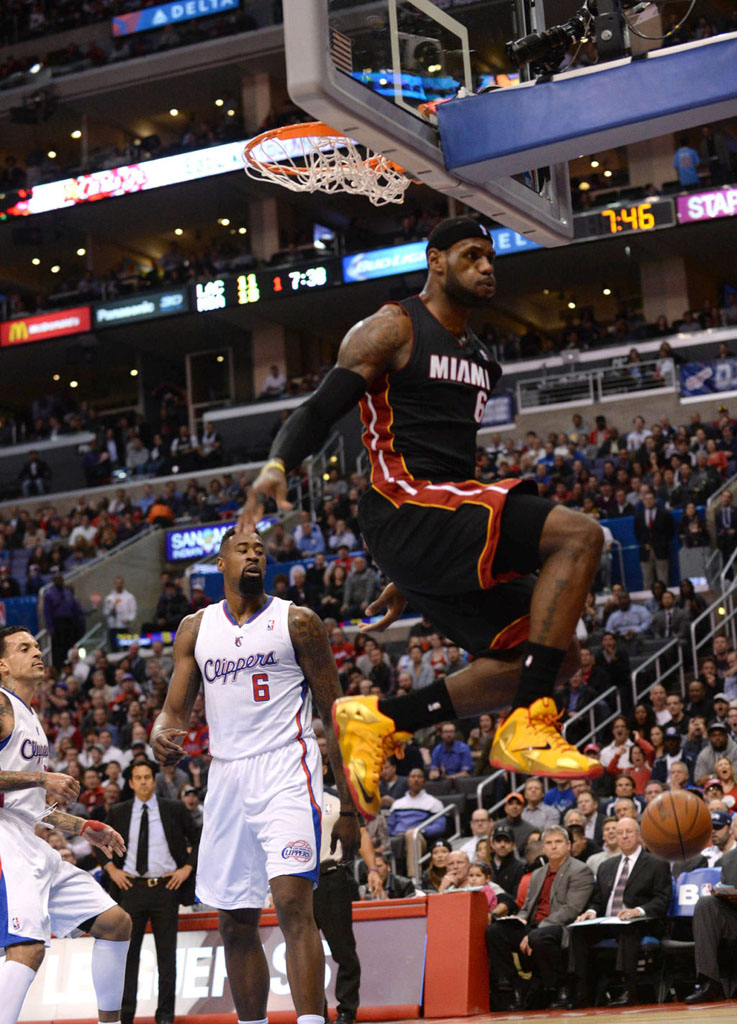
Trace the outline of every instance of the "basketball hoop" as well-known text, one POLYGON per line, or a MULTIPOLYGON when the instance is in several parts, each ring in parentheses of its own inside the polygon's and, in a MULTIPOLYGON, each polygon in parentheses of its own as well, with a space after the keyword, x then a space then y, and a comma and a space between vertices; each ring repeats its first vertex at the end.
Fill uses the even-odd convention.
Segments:
POLYGON ((246 173, 256 180, 272 182, 294 191, 311 193, 319 191, 329 194, 342 191, 354 195, 365 195, 375 207, 390 203, 402 203, 405 191, 413 181, 402 167, 365 147, 360 147, 351 139, 321 122, 310 122, 284 126, 268 131, 252 139, 246 144, 243 154, 246 173))

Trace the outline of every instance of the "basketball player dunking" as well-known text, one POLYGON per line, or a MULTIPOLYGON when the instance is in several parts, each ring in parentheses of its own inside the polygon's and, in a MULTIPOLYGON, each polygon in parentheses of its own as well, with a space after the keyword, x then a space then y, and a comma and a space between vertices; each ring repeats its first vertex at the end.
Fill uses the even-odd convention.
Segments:
POLYGON ((151 744, 161 764, 175 764, 185 753, 178 740, 185 735, 191 709, 203 683, 211 756, 195 891, 202 901, 217 908, 231 990, 240 1022, 265 1022, 270 975, 259 935, 260 914, 269 885, 285 942, 288 981, 300 1024, 324 1024, 324 954, 314 917, 312 892, 319 873, 322 784, 321 756, 312 727, 312 696, 323 722, 330 760, 338 783, 341 809, 333 830, 333 848, 339 839, 346 857, 354 856, 360 840, 358 818, 350 796, 331 719, 331 706, 342 690, 324 626, 315 613, 264 593, 265 548, 259 533, 229 529, 223 537, 217 564, 224 577, 225 600, 185 618, 174 642, 174 669, 166 701, 152 731, 151 744))
POLYGON ((359 524, 373 558, 391 582, 368 612, 388 609, 374 628, 383 628, 401 614, 408 601, 448 637, 475 655, 471 665, 447 679, 400 698, 342 698, 333 711, 352 794, 362 813, 371 818, 379 811, 379 773, 384 759, 418 726, 473 715, 506 704, 517 681, 512 712, 497 730, 491 753, 492 765, 523 774, 578 777, 601 774, 601 766, 580 753, 560 735, 552 692, 574 638, 576 624, 599 563, 603 535, 599 526, 581 514, 538 497, 533 484, 515 479, 484 485, 475 480, 476 435, 487 400, 502 371, 467 325, 471 309, 489 305, 495 292, 494 251, 486 230, 468 217, 443 220, 431 233, 427 248, 429 273, 422 295, 387 305, 349 331, 341 344, 337 363, 315 393, 288 418, 274 441, 269 460, 254 483, 239 523, 242 530, 254 522, 266 494, 286 508, 286 475, 323 444, 332 426, 359 401, 371 468, 371 486, 360 502, 359 524))
POLYGON ((47 799, 72 802, 79 793, 79 783, 69 775, 47 771, 49 748, 43 728, 30 703, 44 680, 44 665, 37 641, 24 626, 11 626, 0 630, 0 948, 5 947, 5 961, 0 963, 0 1024, 16 1024, 28 990, 43 960, 52 932, 59 938, 79 928, 95 937, 92 955, 92 977, 97 998, 99 1022, 120 1024, 123 982, 131 928, 130 916, 114 902, 91 875, 66 861, 34 831, 38 823, 84 838, 110 855, 126 852, 122 837, 110 826, 56 810, 56 803, 47 806, 47 799))

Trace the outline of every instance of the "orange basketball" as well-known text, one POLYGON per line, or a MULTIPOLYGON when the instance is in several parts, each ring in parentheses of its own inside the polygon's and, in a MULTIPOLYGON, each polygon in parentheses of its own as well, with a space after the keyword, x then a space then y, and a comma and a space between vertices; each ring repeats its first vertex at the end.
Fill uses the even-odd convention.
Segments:
POLYGON ((698 795, 688 791, 678 790, 663 793, 647 805, 642 817, 641 832, 644 845, 654 854, 670 861, 684 861, 696 855, 711 842, 712 823, 708 807, 698 795))

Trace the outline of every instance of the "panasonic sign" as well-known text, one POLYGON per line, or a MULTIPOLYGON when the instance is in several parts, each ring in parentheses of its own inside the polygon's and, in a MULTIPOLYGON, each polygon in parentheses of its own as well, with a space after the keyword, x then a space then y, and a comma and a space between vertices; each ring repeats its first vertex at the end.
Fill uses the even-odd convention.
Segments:
POLYGON ((186 312, 190 309, 187 289, 177 289, 172 291, 148 294, 144 297, 138 296, 112 302, 97 304, 94 312, 95 326, 100 327, 114 326, 133 321, 144 320, 186 312))

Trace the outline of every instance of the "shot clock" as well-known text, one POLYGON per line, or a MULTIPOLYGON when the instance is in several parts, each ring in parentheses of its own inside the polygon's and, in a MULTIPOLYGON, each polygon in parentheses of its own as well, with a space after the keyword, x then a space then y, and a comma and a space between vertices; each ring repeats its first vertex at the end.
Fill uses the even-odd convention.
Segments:
POLYGON ((675 205, 671 198, 662 198, 630 204, 619 204, 599 210, 577 215, 574 219, 574 240, 579 241, 611 237, 622 234, 645 233, 650 231, 674 226, 676 222, 675 205))

